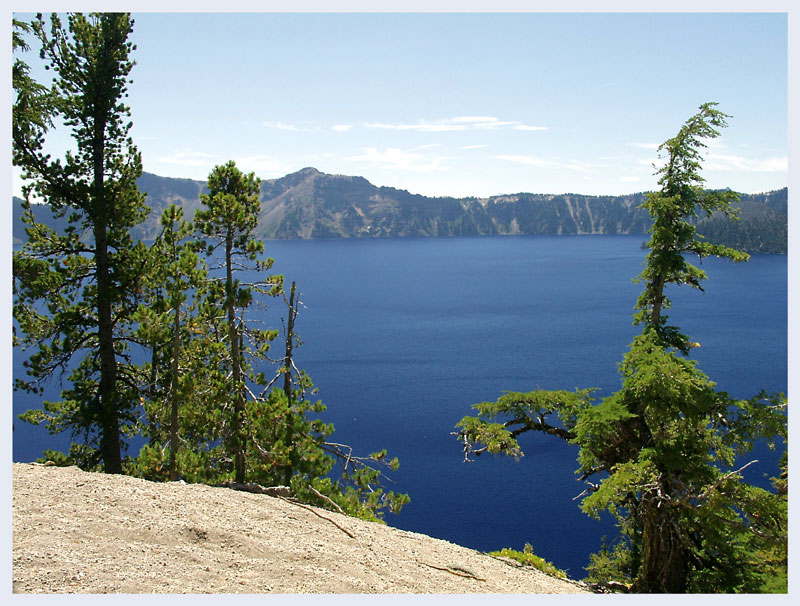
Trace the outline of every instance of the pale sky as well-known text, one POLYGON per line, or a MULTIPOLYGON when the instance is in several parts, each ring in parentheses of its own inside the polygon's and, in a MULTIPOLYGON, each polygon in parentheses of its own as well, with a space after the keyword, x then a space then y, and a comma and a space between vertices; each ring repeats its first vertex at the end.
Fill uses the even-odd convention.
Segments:
MULTIPOLYGON (((750 194, 788 186, 787 13, 626 13, 386 14, 174 13, 134 12, 135 65, 130 90, 134 142, 142 153, 145 172, 204 180, 214 166, 231 160, 265 180, 312 166, 326 173, 364 176, 375 185, 396 187, 428 196, 483 196, 521 192, 545 193, 624 194, 655 189, 656 146, 675 133, 703 102, 714 101, 732 117, 722 136, 710 143, 703 174, 709 187, 727 187, 750 194)), ((36 48, 25 56, 28 63, 37 63, 36 48)))

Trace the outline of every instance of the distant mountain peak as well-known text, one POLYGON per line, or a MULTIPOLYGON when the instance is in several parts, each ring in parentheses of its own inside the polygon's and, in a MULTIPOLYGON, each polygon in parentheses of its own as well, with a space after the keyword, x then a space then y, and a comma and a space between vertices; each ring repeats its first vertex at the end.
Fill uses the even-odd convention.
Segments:
POLYGON ((313 167, 305 167, 294 173, 287 175, 287 177, 298 176, 307 177, 319 175, 324 174, 320 172, 320 171, 313 167))

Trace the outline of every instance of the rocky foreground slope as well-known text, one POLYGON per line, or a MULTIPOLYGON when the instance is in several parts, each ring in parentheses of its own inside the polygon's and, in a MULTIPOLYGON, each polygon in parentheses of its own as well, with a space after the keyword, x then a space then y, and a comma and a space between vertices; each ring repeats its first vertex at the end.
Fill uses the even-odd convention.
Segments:
POLYGON ((13 592, 18 593, 452 593, 585 593, 589 589, 578 583, 562 580, 438 539, 348 517, 325 510, 302 506, 280 498, 200 485, 154 483, 135 478, 83 472, 75 467, 62 468, 18 463, 13 465, 13 592))

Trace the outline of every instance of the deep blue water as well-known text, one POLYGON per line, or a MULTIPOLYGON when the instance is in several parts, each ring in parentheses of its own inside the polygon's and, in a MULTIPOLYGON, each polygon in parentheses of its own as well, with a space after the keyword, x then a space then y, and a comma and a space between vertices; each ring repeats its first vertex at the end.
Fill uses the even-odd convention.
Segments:
MULTIPOLYGON (((603 534, 613 538, 613 525, 588 519, 573 500, 583 489, 573 476, 577 449, 545 435, 523 436, 524 458, 519 461, 482 455, 475 463, 464 463, 461 448, 450 432, 475 402, 497 399, 506 390, 599 388, 598 398, 619 389, 617 365, 637 331, 630 320, 641 286, 631 282, 643 265, 642 236, 580 236, 576 237, 510 237, 266 242, 267 253, 277 260, 273 270, 297 281, 304 305, 296 327, 304 342, 295 361, 309 373, 328 409, 323 417, 336 425, 333 440, 350 444, 364 454, 385 448, 401 462, 388 488, 409 493, 413 501, 398 515, 387 514, 389 524, 482 550, 533 545, 535 552, 581 579, 590 553, 598 549, 603 534)), ((692 353, 703 371, 735 397, 749 397, 761 390, 787 391, 787 258, 760 254, 744 265, 706 258, 701 265, 709 274, 705 294, 688 288, 667 291, 673 302, 671 320, 702 345, 692 353)), ((14 461, 29 461, 40 455, 43 448, 64 448, 63 442, 16 420, 13 450, 14 461)), ((777 454, 757 452, 762 464, 748 469, 752 481, 777 473, 777 454)), ((35 405, 36 400, 17 392, 14 402, 15 414, 35 405)), ((267 316, 277 318, 283 310, 276 300, 267 316)))

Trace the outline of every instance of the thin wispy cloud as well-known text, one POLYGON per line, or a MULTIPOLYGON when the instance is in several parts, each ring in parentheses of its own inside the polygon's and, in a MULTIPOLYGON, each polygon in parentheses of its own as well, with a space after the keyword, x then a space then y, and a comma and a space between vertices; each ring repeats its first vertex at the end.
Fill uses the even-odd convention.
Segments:
POLYGON ((193 167, 211 166, 224 160, 218 155, 197 151, 178 151, 167 156, 163 156, 156 158, 157 162, 174 165, 193 167))
POLYGON ((586 172, 598 165, 578 161, 566 162, 558 160, 545 159, 537 156, 517 155, 511 155, 505 154, 503 155, 497 155, 493 156, 494 159, 509 162, 523 164, 529 166, 541 168, 557 168, 566 169, 579 172, 586 172))
MULTIPOLYGON (((733 171, 755 173, 775 173, 788 172, 788 158, 784 156, 763 158, 755 157, 750 157, 711 150, 706 154, 702 166, 703 170, 729 172, 733 171)), ((666 158, 638 159, 639 165, 646 165, 657 169, 665 165, 666 158)))
POLYGON ((364 148, 364 154, 347 158, 352 161, 365 162, 374 166, 391 170, 401 170, 419 172, 427 172, 439 170, 446 170, 442 165, 444 158, 439 156, 431 156, 413 151, 408 151, 395 148, 389 148, 384 151, 380 151, 373 147, 364 148))
POLYGON ((548 165, 548 162, 540 158, 532 156, 516 155, 496 155, 492 157, 498 160, 522 164, 537 167, 543 167, 548 165))
POLYGON ((287 131, 296 131, 300 130, 296 125, 284 123, 279 121, 266 121, 262 122, 262 126, 272 129, 287 131))
POLYGON ((709 155, 706 163, 705 168, 709 170, 730 171, 761 172, 788 172, 788 157, 760 158, 750 158, 735 155, 714 153, 709 155))
POLYGON ((346 132, 352 129, 353 125, 351 124, 337 124, 332 126, 332 130, 336 132, 346 132))
POLYGON ((255 172, 259 178, 263 178, 266 176, 283 176, 291 171, 291 166, 282 161, 269 156, 261 155, 252 155, 254 156, 239 157, 234 159, 238 168, 245 172, 255 172))
POLYGON ((454 123, 483 123, 497 121, 497 117, 481 116, 461 116, 450 119, 454 123))
MULTIPOLYGON (((187 169, 192 169, 193 178, 203 178, 215 166, 221 165, 232 158, 206 152, 191 150, 182 150, 167 156, 162 156, 155 159, 156 164, 164 164, 176 167, 183 167, 187 169)), ((291 171, 291 165, 273 157, 262 155, 253 155, 251 156, 242 156, 233 158, 238 168, 245 172, 255 172, 260 179, 269 176, 281 176, 291 171)))
POLYGON ((657 150, 660 145, 659 143, 649 143, 635 142, 631 142, 626 145, 633 147, 650 150, 657 150))
POLYGON ((502 121, 495 117, 481 116, 461 116, 431 121, 421 120, 414 123, 388 123, 372 122, 364 123, 364 127, 375 129, 403 131, 430 132, 460 132, 472 130, 487 130, 510 129, 530 131, 546 130, 548 127, 523 124, 518 121, 502 121))

